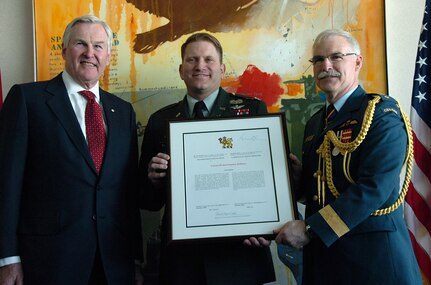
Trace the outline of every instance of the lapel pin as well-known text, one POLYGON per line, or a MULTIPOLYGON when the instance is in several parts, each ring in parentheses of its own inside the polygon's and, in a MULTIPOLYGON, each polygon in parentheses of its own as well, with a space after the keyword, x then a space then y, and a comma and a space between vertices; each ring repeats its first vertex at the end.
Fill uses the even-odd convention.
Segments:
POLYGON ((114 109, 110 109, 112 110, 110 111, 114 113, 116 111, 114 109))

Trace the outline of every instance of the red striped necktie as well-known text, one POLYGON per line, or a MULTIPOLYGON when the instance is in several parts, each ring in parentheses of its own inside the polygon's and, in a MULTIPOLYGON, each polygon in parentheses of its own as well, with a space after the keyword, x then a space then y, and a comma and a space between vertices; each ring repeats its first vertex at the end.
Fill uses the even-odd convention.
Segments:
POLYGON ((105 149, 106 137, 104 125, 103 118, 100 105, 96 102, 95 98, 95 94, 88 90, 84 90, 77 93, 83 95, 87 99, 87 103, 85 111, 85 117, 86 133, 88 145, 90 152, 96 168, 98 175, 102 165, 105 149))

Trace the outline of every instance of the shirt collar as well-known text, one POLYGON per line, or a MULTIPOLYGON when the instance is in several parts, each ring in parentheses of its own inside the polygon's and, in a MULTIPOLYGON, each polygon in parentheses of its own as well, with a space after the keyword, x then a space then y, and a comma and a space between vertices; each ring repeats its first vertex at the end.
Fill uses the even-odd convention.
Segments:
MULTIPOLYGON (((84 88, 75 81, 70 74, 69 75, 65 69, 62 74, 62 78, 66 88, 68 94, 72 95, 75 94, 79 94, 78 92, 86 89, 84 88)), ((97 82, 92 88, 88 90, 94 93, 96 98, 96 101, 100 102, 99 89, 99 82, 97 82)))
MULTIPOLYGON (((348 99, 359 86, 358 84, 357 86, 348 91, 345 95, 342 96, 333 104, 335 109, 336 109, 338 113, 344 105, 345 103, 348 99)), ((327 108, 329 104, 326 100, 326 106, 327 108)))
MULTIPOLYGON (((219 90, 220 89, 217 89, 213 92, 203 100, 209 113, 210 113, 215 102, 216 101, 219 90)), ((192 114, 193 112, 194 105, 198 100, 194 98, 187 94, 186 96, 188 107, 189 114, 192 114)))

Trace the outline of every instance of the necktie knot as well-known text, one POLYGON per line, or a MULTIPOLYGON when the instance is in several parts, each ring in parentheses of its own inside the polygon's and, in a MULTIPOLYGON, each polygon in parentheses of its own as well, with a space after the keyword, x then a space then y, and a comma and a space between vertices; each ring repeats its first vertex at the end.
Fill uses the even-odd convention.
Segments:
POLYGON ((204 113, 203 115, 203 110, 206 109, 206 106, 204 102, 203 101, 199 101, 195 103, 193 111, 194 113, 194 117, 197 118, 205 118, 204 113))
POLYGON ((83 91, 79 91, 78 93, 85 97, 87 100, 88 101, 96 100, 95 99, 95 94, 92 92, 88 90, 81 90, 83 91))

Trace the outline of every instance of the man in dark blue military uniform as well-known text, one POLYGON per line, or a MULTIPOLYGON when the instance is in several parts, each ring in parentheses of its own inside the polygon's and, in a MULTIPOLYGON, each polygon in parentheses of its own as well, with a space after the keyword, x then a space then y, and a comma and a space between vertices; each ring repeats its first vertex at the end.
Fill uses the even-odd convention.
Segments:
MULTIPOLYGON (((144 196, 143 201, 145 209, 157 211, 165 206, 168 189, 167 173, 170 159, 166 146, 167 142, 167 120, 177 118, 229 117, 267 113, 266 105, 262 101, 249 97, 231 94, 219 87, 225 72, 225 66, 222 62, 222 47, 217 39, 206 33, 198 33, 189 37, 183 45, 181 50, 182 62, 179 69, 180 75, 187 87, 187 94, 182 101, 168 106, 154 113, 150 118, 146 127, 142 147, 142 153, 140 161, 140 179, 143 183, 144 196)), ((203 285, 207 284, 222 285, 256 285, 270 282, 275 280, 275 275, 269 248, 252 248, 243 245, 241 241, 210 244, 193 244, 167 245, 167 222, 165 214, 163 218, 161 233, 162 237, 160 275, 160 284, 178 285, 182 284, 193 285, 203 285)))
POLYGON ((411 129, 407 118, 395 100, 387 96, 366 93, 359 85, 358 77, 363 61, 358 43, 349 33, 339 30, 327 30, 318 35, 313 46, 313 56, 311 60, 317 85, 326 95, 327 104, 310 119, 306 126, 303 143, 302 174, 299 192, 306 198, 305 221, 291 221, 277 231, 276 241, 303 249, 304 268, 302 285, 316 284, 321 285, 355 284, 362 285, 390 284, 417 285, 422 284, 418 267, 403 217, 402 202, 407 191, 412 161, 412 146, 411 129), (406 179, 400 192, 400 174, 405 161, 407 165, 406 179))

